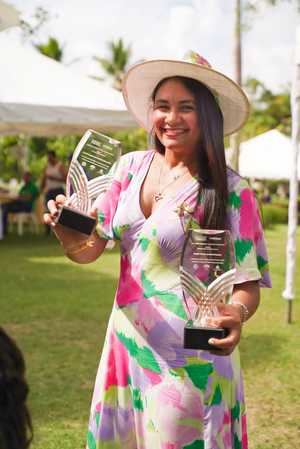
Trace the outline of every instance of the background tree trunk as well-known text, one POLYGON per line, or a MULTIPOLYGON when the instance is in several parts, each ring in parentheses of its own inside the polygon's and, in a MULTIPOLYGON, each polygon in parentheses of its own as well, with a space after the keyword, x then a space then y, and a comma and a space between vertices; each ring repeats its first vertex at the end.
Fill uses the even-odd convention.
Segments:
MULTIPOLYGON (((242 68, 241 35, 241 0, 235 0, 235 16, 234 39, 234 49, 233 53, 234 73, 234 79, 240 86, 242 83, 242 68)), ((232 149, 232 154, 230 164, 232 168, 238 172, 239 170, 239 158, 240 142, 239 131, 230 136, 230 146, 232 149)))

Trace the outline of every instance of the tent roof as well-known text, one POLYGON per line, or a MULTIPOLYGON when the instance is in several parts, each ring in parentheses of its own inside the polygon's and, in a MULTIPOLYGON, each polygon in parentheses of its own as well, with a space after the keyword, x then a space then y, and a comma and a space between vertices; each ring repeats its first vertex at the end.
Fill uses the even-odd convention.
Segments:
POLYGON ((43 136, 78 134, 82 134, 88 129, 102 130, 111 131, 123 129, 128 129, 133 127, 133 123, 131 118, 126 111, 110 110, 103 110, 99 111, 95 109, 60 106, 31 105, 18 103, 10 103, 0 104, 0 135, 12 135, 21 133, 26 135, 43 136))
POLYGON ((0 0, 0 31, 20 24, 19 16, 19 12, 17 11, 15 7, 0 0))
POLYGON ((62 64, 44 56, 30 46, 21 45, 13 41, 4 33, 0 33, 1 70, 0 75, 0 117, 1 121, 0 130, 1 134, 18 133, 46 135, 76 133, 81 133, 91 126, 100 130, 128 128, 137 127, 136 123, 126 108, 121 93, 112 88, 103 82, 99 82, 76 73, 62 64))
MULTIPOLYGON (((241 143, 240 147, 239 168, 240 175, 245 177, 261 179, 289 179, 292 165, 292 143, 291 139, 275 129, 273 129, 257 136, 247 141, 241 143)), ((229 161, 232 151, 229 147, 225 152, 227 161, 229 161)), ((300 168, 300 160, 298 162, 300 168)))

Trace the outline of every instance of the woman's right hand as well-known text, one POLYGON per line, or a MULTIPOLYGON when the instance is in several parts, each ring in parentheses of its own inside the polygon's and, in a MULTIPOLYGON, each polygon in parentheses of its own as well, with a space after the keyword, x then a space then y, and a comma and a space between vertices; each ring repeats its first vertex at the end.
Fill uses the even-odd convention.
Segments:
MULTIPOLYGON (((48 200, 47 206, 49 211, 44 214, 44 223, 52 227, 54 233, 60 242, 64 249, 65 254, 72 260, 79 263, 88 263, 93 261, 101 255, 107 243, 108 240, 100 239, 94 231, 89 237, 87 235, 57 223, 57 220, 60 210, 66 202, 66 197, 60 193, 54 200, 48 200)), ((96 210, 92 210, 91 216, 97 217, 96 210)))
POLYGON ((66 201, 66 199, 65 195, 59 194, 61 195, 57 195, 55 200, 52 199, 48 201, 47 205, 48 209, 48 212, 43 215, 44 223, 47 225, 54 227, 57 225, 56 222, 57 216, 58 218, 59 211, 66 201))
POLYGON ((71 245, 77 243, 83 242, 87 240, 87 235, 57 223, 57 220, 60 210, 66 202, 66 197, 61 194, 56 196, 55 200, 52 199, 48 201, 47 206, 48 208, 48 212, 44 214, 44 223, 51 226, 56 236, 66 251, 71 245))

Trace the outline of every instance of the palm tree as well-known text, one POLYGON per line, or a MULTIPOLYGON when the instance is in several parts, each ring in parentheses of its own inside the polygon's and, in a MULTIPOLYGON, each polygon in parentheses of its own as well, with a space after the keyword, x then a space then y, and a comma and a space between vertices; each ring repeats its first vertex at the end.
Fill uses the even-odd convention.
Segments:
POLYGON ((28 21, 23 19, 21 21, 20 25, 23 39, 32 41, 32 38, 35 38, 38 34, 44 25, 50 19, 50 15, 48 11, 42 7, 36 7, 36 8, 33 15, 32 15, 28 21))
POLYGON ((127 67, 131 54, 131 49, 130 45, 127 46, 126 47, 121 37, 119 40, 113 41, 108 42, 108 46, 110 53, 110 58, 93 57, 101 66, 108 75, 113 78, 113 87, 118 90, 121 90, 121 86, 123 77, 127 67))
POLYGON ((56 38, 50 37, 49 37, 47 42, 43 44, 36 44, 35 46, 42 54, 55 60, 61 62, 62 60, 63 54, 63 50, 56 38))
MULTIPOLYGON (((234 51, 233 55, 234 63, 234 78, 236 82, 240 85, 242 84, 242 62, 241 39, 241 0, 235 0, 235 13, 234 36, 234 51)), ((239 170, 239 144, 240 136, 238 131, 230 136, 230 145, 232 149, 232 154, 230 163, 233 169, 237 171, 239 170)))
MULTIPOLYGON (((235 9, 234 17, 235 15, 234 32, 233 59, 234 61, 234 78, 236 82, 240 85, 242 85, 242 31, 250 27, 248 23, 247 26, 245 22, 242 17, 242 16, 248 12, 253 13, 258 12, 259 4, 263 3, 256 0, 235 0, 235 9)), ((238 163, 239 159, 239 155, 240 137, 239 133, 234 133, 230 138, 230 145, 232 149, 232 155, 231 159, 230 164, 237 172, 239 168, 238 163)), ((275 6, 283 0, 264 0, 264 3, 273 6, 275 6)))

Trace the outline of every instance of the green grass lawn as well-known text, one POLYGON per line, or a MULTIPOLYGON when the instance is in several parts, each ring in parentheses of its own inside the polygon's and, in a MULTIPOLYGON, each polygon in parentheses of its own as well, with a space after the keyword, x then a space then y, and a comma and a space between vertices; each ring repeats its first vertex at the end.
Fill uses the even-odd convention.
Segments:
MULTIPOLYGON (((118 252, 108 250, 101 259, 91 265, 79 266, 67 260, 53 237, 27 235, 22 238, 12 235, 0 243, 0 323, 17 341, 24 353, 27 365, 27 375, 31 390, 30 405, 34 423, 35 435, 32 449, 84 449, 85 437, 92 391, 104 335, 118 276, 118 252)), ((286 302, 281 299, 281 292, 284 287, 286 226, 280 226, 266 232, 270 255, 273 289, 262 290, 262 303, 256 315, 244 328, 241 350, 247 399, 249 431, 249 449, 297 449, 300 443, 300 383, 299 379, 300 357, 300 306, 299 299, 293 303, 293 324, 289 325, 285 323, 286 302)), ((298 275, 296 292, 300 292, 300 276, 298 275)), ((298 263, 300 259, 300 245, 298 245, 298 263)))

